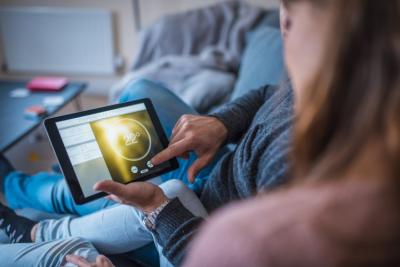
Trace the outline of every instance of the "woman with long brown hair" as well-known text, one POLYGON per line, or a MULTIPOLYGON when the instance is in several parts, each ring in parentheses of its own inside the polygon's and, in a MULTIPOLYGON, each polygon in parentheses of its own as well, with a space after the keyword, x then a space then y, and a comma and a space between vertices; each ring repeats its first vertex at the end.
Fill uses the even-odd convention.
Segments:
POLYGON ((210 221, 194 244, 185 266, 400 266, 400 0, 284 0, 283 3, 287 9, 287 18, 285 22, 285 57, 296 95, 296 120, 293 139, 292 174, 296 179, 292 185, 243 204, 234 205, 222 212, 210 221))

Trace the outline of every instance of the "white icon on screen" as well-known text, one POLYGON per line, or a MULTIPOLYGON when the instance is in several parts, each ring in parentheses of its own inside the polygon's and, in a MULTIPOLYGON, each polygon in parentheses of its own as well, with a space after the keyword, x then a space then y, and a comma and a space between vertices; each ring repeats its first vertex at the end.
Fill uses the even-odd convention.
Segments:
POLYGON ((155 167, 154 166, 151 161, 147 161, 147 167, 151 168, 155 167))
POLYGON ((141 169, 140 173, 143 174, 148 172, 149 170, 147 168, 142 170, 141 169))
POLYGON ((138 173, 139 170, 137 166, 132 166, 131 168, 131 172, 135 174, 138 173))

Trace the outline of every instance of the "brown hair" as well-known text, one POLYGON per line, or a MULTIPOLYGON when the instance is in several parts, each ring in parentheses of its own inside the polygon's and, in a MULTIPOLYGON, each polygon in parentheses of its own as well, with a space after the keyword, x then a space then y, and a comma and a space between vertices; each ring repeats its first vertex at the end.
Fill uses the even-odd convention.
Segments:
MULTIPOLYGON (((375 0, 307 0, 334 15, 330 39, 320 71, 308 88, 302 93, 303 103, 308 103, 300 107, 295 127, 294 136, 293 161, 295 173, 299 176, 326 177, 343 174, 354 160, 362 153, 363 145, 367 144, 373 138, 377 138, 382 141, 385 160, 389 165, 394 177, 400 176, 400 38, 400 0, 379 1, 375 0)), ((287 7, 297 0, 283 0, 287 7)))

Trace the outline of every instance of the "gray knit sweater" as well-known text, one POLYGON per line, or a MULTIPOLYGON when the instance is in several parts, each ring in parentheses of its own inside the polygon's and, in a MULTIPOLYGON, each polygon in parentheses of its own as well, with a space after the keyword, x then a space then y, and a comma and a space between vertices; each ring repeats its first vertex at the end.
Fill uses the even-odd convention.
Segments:
MULTIPOLYGON (((229 153, 225 154, 212 171, 201 195, 201 200, 205 207, 210 212, 232 201, 250 197, 263 190, 270 189, 284 182, 288 167, 287 162, 288 143, 290 136, 293 100, 292 91, 289 86, 275 87, 267 86, 256 90, 252 91, 231 103, 224 106, 211 115, 221 120, 228 129, 228 136, 227 143, 237 143, 236 149, 229 153)), ((161 212, 157 218, 154 233, 158 241, 163 247, 163 253, 173 265, 180 265, 185 255, 187 245, 203 220, 195 216, 184 207, 176 197, 161 212)))

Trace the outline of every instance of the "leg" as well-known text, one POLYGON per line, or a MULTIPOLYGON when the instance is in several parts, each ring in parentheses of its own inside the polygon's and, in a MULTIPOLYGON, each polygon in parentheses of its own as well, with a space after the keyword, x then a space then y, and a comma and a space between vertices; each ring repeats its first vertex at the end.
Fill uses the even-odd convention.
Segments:
POLYGON ((115 204, 115 202, 103 198, 84 205, 76 205, 65 182, 64 177, 60 174, 43 172, 32 176, 13 171, 4 178, 5 198, 9 207, 13 209, 31 208, 51 213, 85 215, 115 204))
MULTIPOLYGON (((79 236, 90 242, 101 252, 105 254, 115 254, 127 252, 143 246, 153 241, 153 237, 142 223, 142 214, 130 206, 123 205, 119 205, 79 218, 64 218, 60 220, 47 220, 39 223, 36 235, 36 242, 43 242, 79 236)), ((205 217, 207 213, 197 196, 185 185, 180 180, 171 180, 162 184, 161 187, 169 198, 178 197, 188 210, 192 211, 195 215, 205 217)))
POLYGON ((1 266, 27 267, 32 266, 72 266, 65 262, 65 256, 69 254, 75 254, 84 257, 90 261, 94 262, 98 254, 95 248, 90 243, 79 238, 69 238, 71 239, 52 241, 53 242, 35 243, 3 244, 0 244, 0 252, 1 266))
MULTIPOLYGON (((191 212, 195 215, 204 218, 208 215, 206 210, 197 197, 194 197, 194 193, 189 189, 181 181, 177 180, 171 180, 161 185, 162 189, 169 199, 170 198, 178 197, 184 206, 191 212)), ((163 247, 156 242, 156 239, 153 235, 153 239, 160 257, 160 267, 171 267, 173 266, 169 261, 163 254, 163 247)))
POLYGON ((101 199, 84 205, 75 205, 65 181, 60 173, 49 173, 43 172, 32 176, 16 171, 5 157, 0 152, 0 203, 7 204, 11 209, 30 208, 51 213, 83 215, 115 204, 114 202, 105 199, 101 199))

